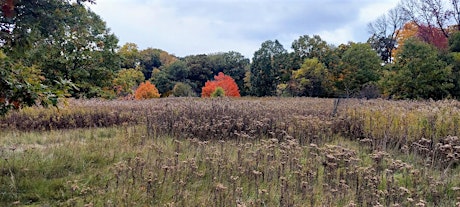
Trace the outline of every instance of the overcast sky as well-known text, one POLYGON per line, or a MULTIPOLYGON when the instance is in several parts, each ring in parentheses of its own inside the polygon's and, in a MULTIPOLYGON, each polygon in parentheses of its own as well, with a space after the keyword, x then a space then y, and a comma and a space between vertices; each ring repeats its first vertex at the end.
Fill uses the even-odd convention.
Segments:
POLYGON ((99 14, 119 39, 121 45, 127 42, 136 43, 141 50, 149 47, 161 49, 180 57, 190 55, 232 51, 241 52, 246 58, 252 58, 255 51, 259 49, 262 41, 278 39, 288 51, 293 41, 302 35, 312 35, 317 34, 329 43, 337 45, 350 41, 359 42, 364 42, 369 38, 367 24, 398 4, 399 0, 257 0, 96 0, 97 5, 92 5, 91 9, 99 14))

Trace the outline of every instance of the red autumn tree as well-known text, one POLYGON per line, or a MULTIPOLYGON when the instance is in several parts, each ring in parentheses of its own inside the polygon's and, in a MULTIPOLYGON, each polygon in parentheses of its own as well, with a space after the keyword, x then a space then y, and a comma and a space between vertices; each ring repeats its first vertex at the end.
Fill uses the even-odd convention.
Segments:
POLYGON ((420 25, 418 33, 417 36, 424 41, 435 46, 436 47, 441 50, 447 49, 448 45, 448 39, 441 30, 441 29, 434 27, 424 25, 420 25))
POLYGON ((202 89, 202 97, 210 97, 212 93, 216 90, 217 87, 221 87, 224 91, 225 92, 225 96, 234 97, 240 97, 240 95, 238 87, 235 81, 232 77, 228 76, 221 72, 216 76, 214 77, 214 81, 207 81, 202 89))
MULTIPOLYGON (((445 50, 448 46, 448 38, 444 34, 440 28, 432 26, 424 25, 419 25, 412 21, 405 24, 403 28, 397 31, 396 39, 398 44, 398 48, 402 48, 405 41, 411 38, 416 38, 434 46, 440 50, 445 50)), ((392 53, 392 57, 397 57, 398 49, 394 49, 392 53)))
POLYGON ((14 4, 13 0, 5 0, 7 1, 2 1, 3 3, 2 8, 1 8, 4 15, 4 16, 9 18, 13 17, 14 11, 14 4))
POLYGON ((202 92, 201 96, 204 97, 210 97, 211 95, 215 90, 218 86, 217 87, 217 82, 215 81, 208 81, 204 84, 206 85, 202 88, 202 92))
POLYGON ((154 85, 148 81, 145 82, 140 84, 136 91, 135 92, 135 99, 138 100, 155 98, 159 98, 160 96, 160 94, 155 86, 156 85, 154 85))

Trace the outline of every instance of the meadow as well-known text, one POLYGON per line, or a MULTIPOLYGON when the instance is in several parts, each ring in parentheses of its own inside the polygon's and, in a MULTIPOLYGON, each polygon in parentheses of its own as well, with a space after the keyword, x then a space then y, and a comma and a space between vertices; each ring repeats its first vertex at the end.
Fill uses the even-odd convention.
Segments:
POLYGON ((298 98, 241 98, 237 99, 165 98, 142 101, 69 100, 58 108, 33 107, 14 112, 0 119, 0 206, 456 206, 460 205, 460 171, 459 165, 460 142, 458 138, 460 117, 460 102, 451 100, 439 101, 405 101, 298 98))

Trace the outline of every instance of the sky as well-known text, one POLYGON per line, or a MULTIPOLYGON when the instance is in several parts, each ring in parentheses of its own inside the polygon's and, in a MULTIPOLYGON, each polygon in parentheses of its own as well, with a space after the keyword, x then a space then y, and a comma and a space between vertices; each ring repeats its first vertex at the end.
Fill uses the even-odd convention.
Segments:
POLYGON ((96 0, 96 5, 90 5, 91 10, 100 15, 110 29, 120 40, 120 45, 130 42, 138 45, 139 49, 158 48, 180 57, 191 55, 233 51, 239 52, 247 58, 252 58, 254 52, 258 50, 263 42, 269 40, 278 40, 289 51, 293 41, 304 35, 318 35, 330 44, 337 45, 351 41, 356 42, 365 42, 370 36, 367 24, 397 5, 398 0, 259 0, 96 0))

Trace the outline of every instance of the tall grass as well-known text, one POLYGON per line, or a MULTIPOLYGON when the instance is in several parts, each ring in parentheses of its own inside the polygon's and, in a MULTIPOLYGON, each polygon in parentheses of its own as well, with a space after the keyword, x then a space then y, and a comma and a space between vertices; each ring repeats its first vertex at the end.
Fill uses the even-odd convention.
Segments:
POLYGON ((372 143, 373 149, 399 149, 406 152, 414 152, 427 158, 427 164, 435 164, 442 167, 448 167, 459 164, 460 152, 460 141, 457 136, 460 131, 460 102, 447 100, 443 101, 390 101, 372 100, 374 101, 357 102, 350 104, 343 116, 347 125, 356 130, 348 130, 349 137, 372 143))
POLYGON ((106 127, 122 125, 131 125, 143 122, 146 117, 141 115, 146 111, 146 107, 145 103, 137 101, 127 102, 119 101, 93 100, 78 100, 70 99, 57 108, 52 108, 31 107, 9 113, 6 117, 0 117, 0 129, 14 129, 22 131, 52 130, 61 129, 91 128, 92 127, 106 127))
POLYGON ((163 136, 153 139, 145 137, 145 128, 130 127, 79 130, 33 133, 8 133, 2 135, 2 144, 7 147, 1 149, 0 176, 0 205, 16 205, 113 206, 238 206, 361 206, 392 205, 413 206, 417 204, 429 206, 454 206, 458 195, 456 186, 460 186, 458 170, 447 174, 419 165, 421 158, 392 152, 374 151, 357 143, 338 137, 333 138, 328 142, 320 142, 306 146, 291 138, 281 141, 274 138, 268 139, 240 141, 232 140, 217 140, 201 141, 197 139, 177 139, 167 136, 163 136))
POLYGON ((244 140, 274 138, 282 140, 294 137, 301 143, 308 143, 313 142, 317 139, 326 139, 332 136, 333 132, 333 123, 330 114, 332 110, 332 100, 320 99, 276 99, 272 100, 264 99, 245 100, 219 99, 201 100, 203 99, 190 99, 185 101, 171 101, 162 104, 158 103, 148 109, 147 115, 147 128, 150 136, 163 135, 169 135, 174 137, 195 138, 202 140, 227 140, 231 139, 240 141, 244 140))
POLYGON ((341 102, 335 112, 334 100, 305 98, 225 99, 194 99, 188 98, 125 102, 73 100, 60 109, 29 108, 0 119, 2 129, 0 136, 0 205, 123 206, 379 206, 455 206, 460 196, 460 174, 457 166, 459 145, 458 134, 458 101, 412 102, 346 100, 341 102), (26 119, 35 124, 28 128, 26 119))

